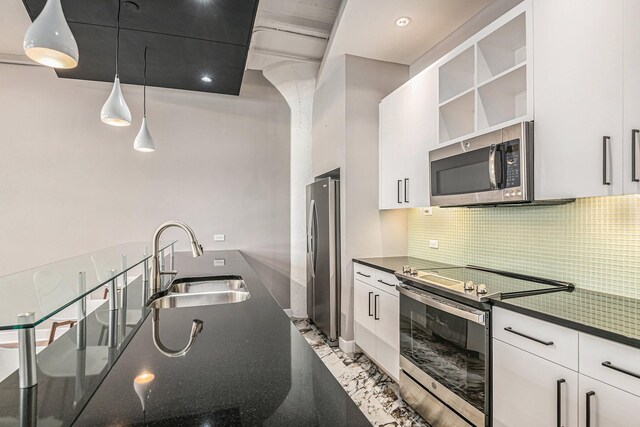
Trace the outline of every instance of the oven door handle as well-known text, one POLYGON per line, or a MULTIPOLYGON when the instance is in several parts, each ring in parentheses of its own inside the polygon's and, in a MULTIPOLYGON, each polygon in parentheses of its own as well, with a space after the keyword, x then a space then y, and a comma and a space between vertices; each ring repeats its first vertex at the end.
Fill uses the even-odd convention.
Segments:
POLYGON ((397 285, 397 289, 399 293, 424 304, 437 309, 473 322, 478 324, 485 325, 485 313, 479 310, 468 308, 452 303, 450 304, 433 297, 426 293, 418 290, 412 289, 404 285, 397 285))

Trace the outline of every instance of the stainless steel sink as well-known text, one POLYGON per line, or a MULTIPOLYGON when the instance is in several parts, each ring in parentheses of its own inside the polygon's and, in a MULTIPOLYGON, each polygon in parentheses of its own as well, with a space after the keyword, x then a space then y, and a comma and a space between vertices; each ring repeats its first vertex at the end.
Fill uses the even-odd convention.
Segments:
POLYGON ((251 296, 242 277, 238 276, 213 276, 209 277, 182 278, 174 281, 167 290, 156 295, 149 304, 149 308, 172 308, 202 306, 235 303, 245 301, 251 296))

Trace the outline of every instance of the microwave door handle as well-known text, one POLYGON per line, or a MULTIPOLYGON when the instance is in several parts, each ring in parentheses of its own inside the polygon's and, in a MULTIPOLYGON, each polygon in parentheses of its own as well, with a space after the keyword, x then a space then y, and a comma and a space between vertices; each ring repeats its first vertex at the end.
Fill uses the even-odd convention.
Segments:
POLYGON ((490 190, 496 190, 498 185, 496 175, 496 145, 492 144, 489 148, 489 170, 490 186, 490 190))

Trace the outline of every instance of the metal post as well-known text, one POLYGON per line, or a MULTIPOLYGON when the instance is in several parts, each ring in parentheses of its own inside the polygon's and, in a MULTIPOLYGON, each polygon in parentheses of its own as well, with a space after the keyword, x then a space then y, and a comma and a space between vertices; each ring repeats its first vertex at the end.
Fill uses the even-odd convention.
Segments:
POLYGON ((115 348, 117 344, 117 327, 116 329, 117 323, 117 310, 110 310, 109 313, 108 337, 108 348, 115 348))
MULTIPOLYGON (((19 347, 19 388, 24 389, 37 385, 37 367, 36 354, 35 329, 33 326, 27 328, 19 329, 18 333, 19 347)), ((29 312, 18 315, 18 324, 32 324, 35 320, 35 312, 29 312)))
POLYGON ((86 291, 86 272, 78 272, 78 294, 84 296, 78 300, 77 307, 77 316, 78 322, 86 317, 86 300, 87 296, 85 295, 86 291))
POLYGON ((126 329, 127 307, 127 275, 126 271, 127 265, 126 255, 123 254, 121 266, 122 266, 121 285, 122 283, 120 294, 120 314, 119 318, 120 334, 120 338, 119 343, 123 342, 126 335, 126 329))
POLYGON ((116 278, 117 270, 112 269, 110 273, 111 275, 111 279, 108 285, 109 293, 109 310, 114 311, 118 309, 117 296, 117 289, 116 278))
POLYGON ((20 390, 19 405, 20 415, 19 413, 20 423, 20 427, 36 427, 38 419, 37 414, 37 394, 38 388, 36 387, 20 390))
POLYGON ((123 287, 125 287, 128 285, 127 274, 127 256, 126 254, 122 254, 121 265, 122 270, 120 271, 124 272, 122 274, 123 280, 122 278, 123 287))
POLYGON ((165 255, 164 250, 163 248, 160 252, 159 257, 159 267, 160 271, 163 271, 165 266, 165 255))
POLYGON ((172 271, 176 270, 175 269, 174 254, 175 256, 174 244, 171 244, 170 249, 170 268, 168 268, 172 271))
MULTIPOLYGON (((86 317, 86 302, 87 296, 83 296, 77 303, 77 317, 78 321, 77 332, 77 350, 84 350, 86 347, 86 324, 84 320, 86 317)), ((78 272, 78 291, 81 296, 86 292, 86 272, 78 272)))
POLYGON ((148 294, 149 282, 149 268, 148 251, 148 247, 145 247, 144 255, 145 259, 143 263, 142 282, 142 305, 144 309, 147 300, 149 296, 148 294))

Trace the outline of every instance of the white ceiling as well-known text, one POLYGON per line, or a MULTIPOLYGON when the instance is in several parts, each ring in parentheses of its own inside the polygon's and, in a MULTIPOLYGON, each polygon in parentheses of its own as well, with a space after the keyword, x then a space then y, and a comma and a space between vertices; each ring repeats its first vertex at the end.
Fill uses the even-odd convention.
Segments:
POLYGON ((320 62, 326 49, 327 42, 337 15, 341 0, 260 0, 253 33, 251 46, 246 68, 260 70, 274 63, 286 60, 308 60, 320 62))
POLYGON ((373 59, 409 65, 492 2, 492 0, 347 0, 330 48, 331 55, 348 54, 373 59), (405 27, 395 26, 395 19, 404 16, 411 17, 411 24, 405 27))

